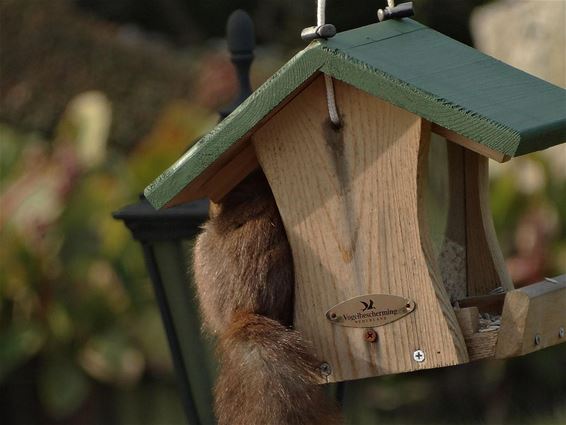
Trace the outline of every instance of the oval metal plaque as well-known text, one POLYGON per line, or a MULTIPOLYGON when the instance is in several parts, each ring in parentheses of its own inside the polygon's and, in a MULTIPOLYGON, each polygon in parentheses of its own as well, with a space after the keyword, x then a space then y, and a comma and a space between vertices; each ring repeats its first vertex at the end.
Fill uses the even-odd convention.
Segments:
POLYGON ((399 296, 380 294, 370 294, 356 297, 338 304, 331 308, 326 314, 327 319, 334 324, 347 327, 379 327, 399 319, 412 312, 415 307, 415 303, 408 299, 399 296))

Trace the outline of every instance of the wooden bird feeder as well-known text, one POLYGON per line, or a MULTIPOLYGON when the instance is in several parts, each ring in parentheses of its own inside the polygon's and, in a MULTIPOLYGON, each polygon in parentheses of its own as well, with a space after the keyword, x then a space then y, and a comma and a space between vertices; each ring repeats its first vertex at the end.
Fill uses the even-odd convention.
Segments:
POLYGON ((409 19, 384 22, 341 33, 328 40, 316 40, 294 57, 226 119, 202 139, 146 189, 146 197, 158 209, 201 198, 218 201, 256 168, 262 168, 271 186, 292 248, 296 282, 294 325, 313 343, 317 356, 326 363, 327 383, 465 363, 480 358, 505 358, 520 355, 566 341, 566 275, 516 290, 507 274, 493 228, 488 199, 488 158, 501 162, 566 141, 566 91, 502 63, 409 19), (449 183, 448 223, 440 252, 433 251, 424 198, 431 132, 448 139, 449 183), (332 76, 342 125, 338 130, 329 123, 323 73, 332 76))

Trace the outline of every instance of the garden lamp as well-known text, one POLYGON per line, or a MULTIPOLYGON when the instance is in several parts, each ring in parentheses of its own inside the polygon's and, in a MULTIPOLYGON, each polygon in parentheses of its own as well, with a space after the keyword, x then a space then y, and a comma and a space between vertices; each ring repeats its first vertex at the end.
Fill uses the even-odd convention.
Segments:
MULTIPOLYGON (((139 202, 112 213, 115 219, 122 220, 142 247, 146 266, 153 286, 168 340, 185 412, 191 425, 215 423, 212 408, 212 392, 214 369, 213 359, 209 342, 201 335, 200 322, 193 288, 189 280, 190 274, 188 260, 193 240, 201 225, 208 218, 208 201, 202 200, 156 211, 142 195, 139 202)), ((253 58, 254 38, 254 29, 250 16, 238 9, 229 18, 227 28, 228 45, 240 87, 239 94, 227 110, 221 112, 221 118, 225 117, 250 95, 251 91, 249 71, 253 58)))

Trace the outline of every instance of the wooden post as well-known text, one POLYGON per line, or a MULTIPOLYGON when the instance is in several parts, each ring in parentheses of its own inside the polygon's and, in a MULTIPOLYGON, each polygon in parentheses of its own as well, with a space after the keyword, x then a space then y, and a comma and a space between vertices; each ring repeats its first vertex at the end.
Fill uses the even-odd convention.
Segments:
POLYGON ((488 295, 493 289, 500 287, 506 292, 514 288, 507 271, 494 228, 489 199, 488 159, 455 143, 448 142, 449 186, 449 203, 448 220, 444 241, 439 258, 440 266, 444 282, 454 301, 468 296, 488 295))
POLYGON ((440 277, 439 269, 433 254, 425 218, 423 192, 431 125, 419 117, 339 81, 335 85, 338 107, 345 126, 335 131, 329 124, 323 80, 319 77, 252 136, 258 159, 268 178, 281 213, 293 253, 296 281, 295 325, 314 345, 318 357, 330 365, 332 372, 326 379, 331 382, 452 365, 467 362, 468 358, 462 334, 440 277), (334 325, 324 316, 327 310, 340 302, 364 294, 390 294, 408 298, 416 303, 416 310, 401 319, 377 328, 378 340, 374 344, 365 341, 363 328, 347 328, 334 325), (425 361, 418 362, 412 357, 416 350, 424 351, 425 361))
POLYGON ((464 156, 465 168, 466 223, 467 284, 468 288, 468 296, 486 295, 492 290, 501 286, 506 292, 515 289, 507 271, 494 228, 492 215, 489 200, 489 191, 488 158, 471 151, 466 151, 464 156))
POLYGON ((501 319, 501 327, 495 353, 495 358, 504 358, 522 355, 561 343, 566 342, 566 274, 551 279, 514 290, 508 293, 506 297, 501 319))

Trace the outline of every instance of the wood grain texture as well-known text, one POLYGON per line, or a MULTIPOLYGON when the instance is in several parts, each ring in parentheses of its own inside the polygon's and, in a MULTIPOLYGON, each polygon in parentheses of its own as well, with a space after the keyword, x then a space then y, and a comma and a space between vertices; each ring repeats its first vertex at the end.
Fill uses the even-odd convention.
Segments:
POLYGON ((420 118, 340 82, 335 83, 337 102, 344 125, 338 132, 329 125, 323 81, 320 77, 252 136, 258 159, 272 187, 292 247, 296 280, 295 326, 313 343, 318 357, 332 366, 331 382, 458 364, 468 361, 464 340, 440 277, 430 242, 424 212, 423 189, 429 139, 429 124, 420 118), (352 297, 372 293, 390 294, 406 297, 417 302, 415 311, 399 320, 376 329, 379 336, 378 343, 370 344, 364 340, 364 329, 339 327, 331 324, 324 315, 329 308, 352 297), (412 355, 415 349, 422 349, 427 357, 423 363, 414 362, 412 355))
POLYGON ((514 290, 506 294, 495 357, 504 358, 523 355, 535 351, 560 343, 566 342, 566 335, 561 338, 559 332, 560 328, 566 329, 566 274, 553 279, 557 282, 545 281, 514 290), (540 339, 538 344, 534 343, 537 335, 540 339))
MULTIPOLYGON (((459 136, 455 141, 498 160, 543 149, 566 141, 566 91, 513 68, 409 19, 387 21, 341 33, 329 40, 315 42, 295 56, 227 118, 191 148, 184 156, 146 188, 145 195, 156 209, 179 202, 173 199, 219 161, 226 161, 226 155, 236 144, 246 140, 267 117, 297 92, 308 80, 321 71, 377 97, 418 115, 459 136)), ((186 200, 192 196, 180 196, 186 200)))
POLYGON ((466 236, 467 278, 468 296, 486 295, 495 288, 501 287, 506 291, 512 290, 514 286, 508 273, 495 231, 489 201, 488 159, 466 149, 464 155, 465 184, 466 222, 466 236))
POLYGON ((475 306, 471 307, 465 308, 460 308, 455 310, 455 314, 463 334, 466 337, 478 332, 479 326, 479 309, 475 306))

